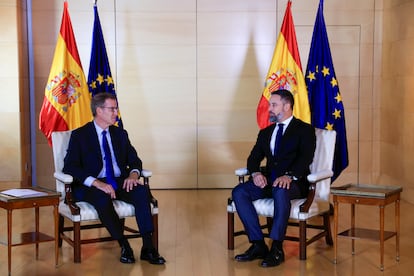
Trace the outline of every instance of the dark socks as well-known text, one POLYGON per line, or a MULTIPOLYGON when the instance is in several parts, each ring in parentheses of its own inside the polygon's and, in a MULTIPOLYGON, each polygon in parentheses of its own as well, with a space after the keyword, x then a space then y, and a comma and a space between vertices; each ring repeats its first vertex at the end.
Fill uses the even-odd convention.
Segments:
POLYGON ((142 234, 143 245, 142 248, 149 249, 150 249, 154 248, 152 240, 152 233, 144 233, 146 234, 142 234))
POLYGON ((259 245, 263 247, 267 247, 267 246, 264 241, 265 240, 256 240, 251 242, 259 245))
POLYGON ((124 237, 122 237, 122 238, 118 240, 118 242, 121 248, 122 247, 130 248, 130 246, 128 240, 124 237))
MULTIPOLYGON (((152 249, 154 248, 152 240, 152 233, 145 233, 147 234, 143 234, 142 237, 143 244, 142 248, 148 249, 152 249)), ((123 237, 117 241, 121 247, 131 248, 130 247, 128 240, 124 237, 123 237)))
POLYGON ((279 251, 283 250, 283 242, 281 241, 275 240, 272 242, 271 251, 275 251, 275 249, 278 249, 279 251))

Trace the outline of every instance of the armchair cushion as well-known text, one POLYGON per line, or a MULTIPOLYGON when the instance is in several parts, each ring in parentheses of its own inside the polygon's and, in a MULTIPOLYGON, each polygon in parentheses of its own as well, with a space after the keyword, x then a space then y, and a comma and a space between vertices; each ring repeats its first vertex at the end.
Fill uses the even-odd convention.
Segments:
MULTIPOLYGON (((76 204, 80 209, 80 215, 72 214, 70 206, 63 201, 65 200, 61 200, 59 207, 59 213, 65 217, 72 221, 92 221, 99 220, 98 215, 94 207, 90 204, 84 201, 76 202, 76 204)), ((120 218, 124 218, 128 217, 135 216, 135 210, 134 206, 123 201, 118 200, 114 200, 113 203, 116 211, 120 218)), ((151 214, 158 214, 158 208, 151 204, 151 214)))
MULTIPOLYGON (((297 220, 305 220, 309 218, 317 215, 321 213, 329 210, 329 202, 323 201, 315 201, 311 206, 308 212, 300 212, 300 206, 305 202, 306 198, 300 199, 291 200, 291 204, 290 219, 297 220)), ((260 216, 269 217, 273 217, 274 213, 273 204, 273 199, 269 198, 260 199, 253 202, 257 213, 260 216)), ((230 201, 232 202, 227 206, 227 211, 233 213, 237 213, 236 207, 234 201, 230 201)))

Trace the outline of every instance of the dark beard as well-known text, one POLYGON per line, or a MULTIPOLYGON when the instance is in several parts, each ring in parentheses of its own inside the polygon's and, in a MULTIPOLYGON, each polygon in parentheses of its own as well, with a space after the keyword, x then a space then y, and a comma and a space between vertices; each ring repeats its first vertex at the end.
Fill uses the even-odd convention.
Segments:
POLYGON ((270 115, 269 117, 269 121, 272 123, 277 123, 278 121, 278 119, 276 115, 270 115))

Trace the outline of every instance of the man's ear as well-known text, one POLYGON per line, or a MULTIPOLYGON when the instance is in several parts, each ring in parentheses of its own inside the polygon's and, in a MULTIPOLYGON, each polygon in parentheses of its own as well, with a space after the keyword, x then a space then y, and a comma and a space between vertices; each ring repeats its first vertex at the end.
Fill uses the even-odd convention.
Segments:
POLYGON ((96 114, 98 114, 102 113, 102 108, 98 107, 96 109, 96 114))

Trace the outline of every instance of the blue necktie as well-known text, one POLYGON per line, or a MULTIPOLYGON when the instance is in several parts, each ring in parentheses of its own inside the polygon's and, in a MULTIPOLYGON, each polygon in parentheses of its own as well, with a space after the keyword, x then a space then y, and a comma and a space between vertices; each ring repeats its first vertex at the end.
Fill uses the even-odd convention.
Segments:
POLYGON ((106 179, 109 184, 111 184, 115 191, 117 188, 117 184, 115 178, 111 154, 108 141, 106 135, 106 130, 102 131, 102 142, 104 150, 104 157, 106 172, 106 179))
POLYGON ((281 138, 282 140, 283 132, 284 124, 280 123, 278 125, 278 130, 276 136, 275 142, 274 153, 273 155, 276 156, 278 150, 280 146, 281 138))

